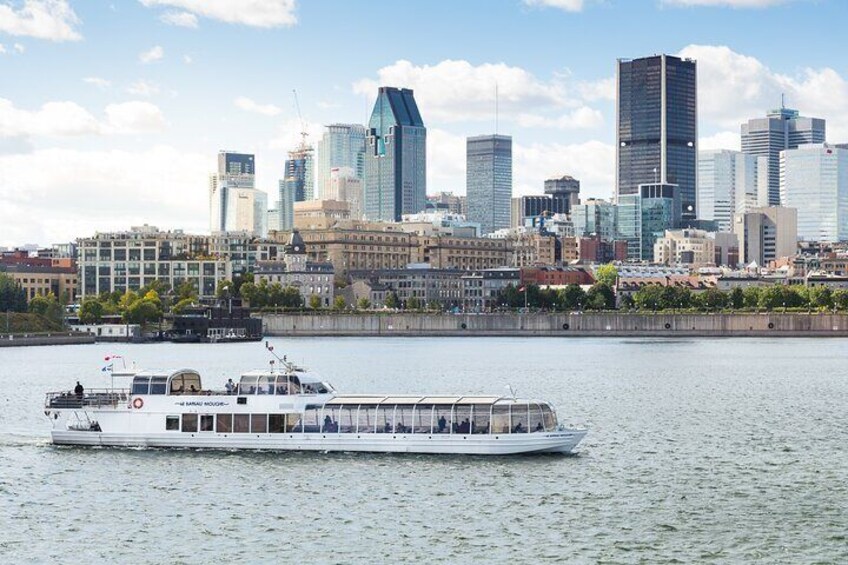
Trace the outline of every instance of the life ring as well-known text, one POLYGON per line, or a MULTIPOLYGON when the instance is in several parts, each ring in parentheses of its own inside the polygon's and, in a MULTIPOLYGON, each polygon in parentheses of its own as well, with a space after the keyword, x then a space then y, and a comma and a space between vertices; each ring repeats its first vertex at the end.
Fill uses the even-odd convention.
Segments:
POLYGON ((562 323, 562 329, 565 330, 569 330, 570 327, 568 323, 564 323, 563 325, 562 323))
POLYGON ((664 329, 669 329, 671 328, 671 324, 669 323, 665 323, 664 327, 666 328, 664 329))
POLYGON ((136 409, 140 409, 144 406, 144 402, 142 398, 135 398, 132 403, 132 406, 136 409))

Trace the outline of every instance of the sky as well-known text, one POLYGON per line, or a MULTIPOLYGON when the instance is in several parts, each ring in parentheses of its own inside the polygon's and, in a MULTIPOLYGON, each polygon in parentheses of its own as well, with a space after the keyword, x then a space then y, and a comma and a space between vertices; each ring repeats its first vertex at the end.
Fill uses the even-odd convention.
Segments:
POLYGON ((315 145, 326 123, 366 123, 379 85, 413 88, 427 129, 427 191, 465 193, 465 137, 496 132, 513 136, 514 195, 541 194, 544 178, 569 174, 581 180, 581 197, 611 197, 614 183, 615 60, 665 53, 694 58, 698 64, 699 148, 739 149, 739 124, 780 105, 781 95, 804 115, 826 118, 828 142, 848 142, 848 90, 844 32, 848 3, 843 0, 108 0, 0 0, 0 246, 47 245, 141 224, 201 233, 208 230, 208 174, 214 170, 219 149, 256 153, 257 183, 273 204, 287 151, 296 147, 303 129, 315 145), (302 122, 295 107, 294 89, 299 97, 302 122))

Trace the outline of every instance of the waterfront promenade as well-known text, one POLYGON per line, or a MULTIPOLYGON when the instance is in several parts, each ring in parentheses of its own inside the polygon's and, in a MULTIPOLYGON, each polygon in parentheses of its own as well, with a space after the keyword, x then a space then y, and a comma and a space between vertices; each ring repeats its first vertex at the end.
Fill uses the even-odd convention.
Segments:
POLYGON ((815 313, 722 313, 718 314, 688 313, 627 313, 601 312, 597 313, 556 313, 438 314, 416 313, 340 314, 262 314, 264 333, 269 336, 511 336, 610 337, 848 337, 848 315, 815 313))

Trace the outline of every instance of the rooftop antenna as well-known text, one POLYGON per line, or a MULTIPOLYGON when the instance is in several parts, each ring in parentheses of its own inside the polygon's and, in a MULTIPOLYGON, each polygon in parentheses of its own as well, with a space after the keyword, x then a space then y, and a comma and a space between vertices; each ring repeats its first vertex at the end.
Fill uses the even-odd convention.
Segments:
POLYGON ((786 108, 785 103, 785 93, 781 93, 781 108, 784 109, 786 108))
POLYGON ((499 125, 499 93, 498 84, 496 80, 495 85, 495 135, 499 134, 498 133, 499 125))

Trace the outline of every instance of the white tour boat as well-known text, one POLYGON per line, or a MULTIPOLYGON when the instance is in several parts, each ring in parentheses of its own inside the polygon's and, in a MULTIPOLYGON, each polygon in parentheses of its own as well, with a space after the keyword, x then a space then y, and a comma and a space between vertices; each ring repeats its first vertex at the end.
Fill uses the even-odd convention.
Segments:
POLYGON ((272 360, 271 369, 244 373, 230 391, 204 389, 198 372, 190 369, 113 371, 112 378, 131 378, 130 389, 78 390, 46 394, 45 413, 52 423, 52 443, 61 445, 283 450, 342 451, 471 454, 571 453, 586 434, 586 429, 569 429, 558 423, 554 409, 546 402, 495 396, 338 395, 333 387, 279 356, 278 369, 272 360))

